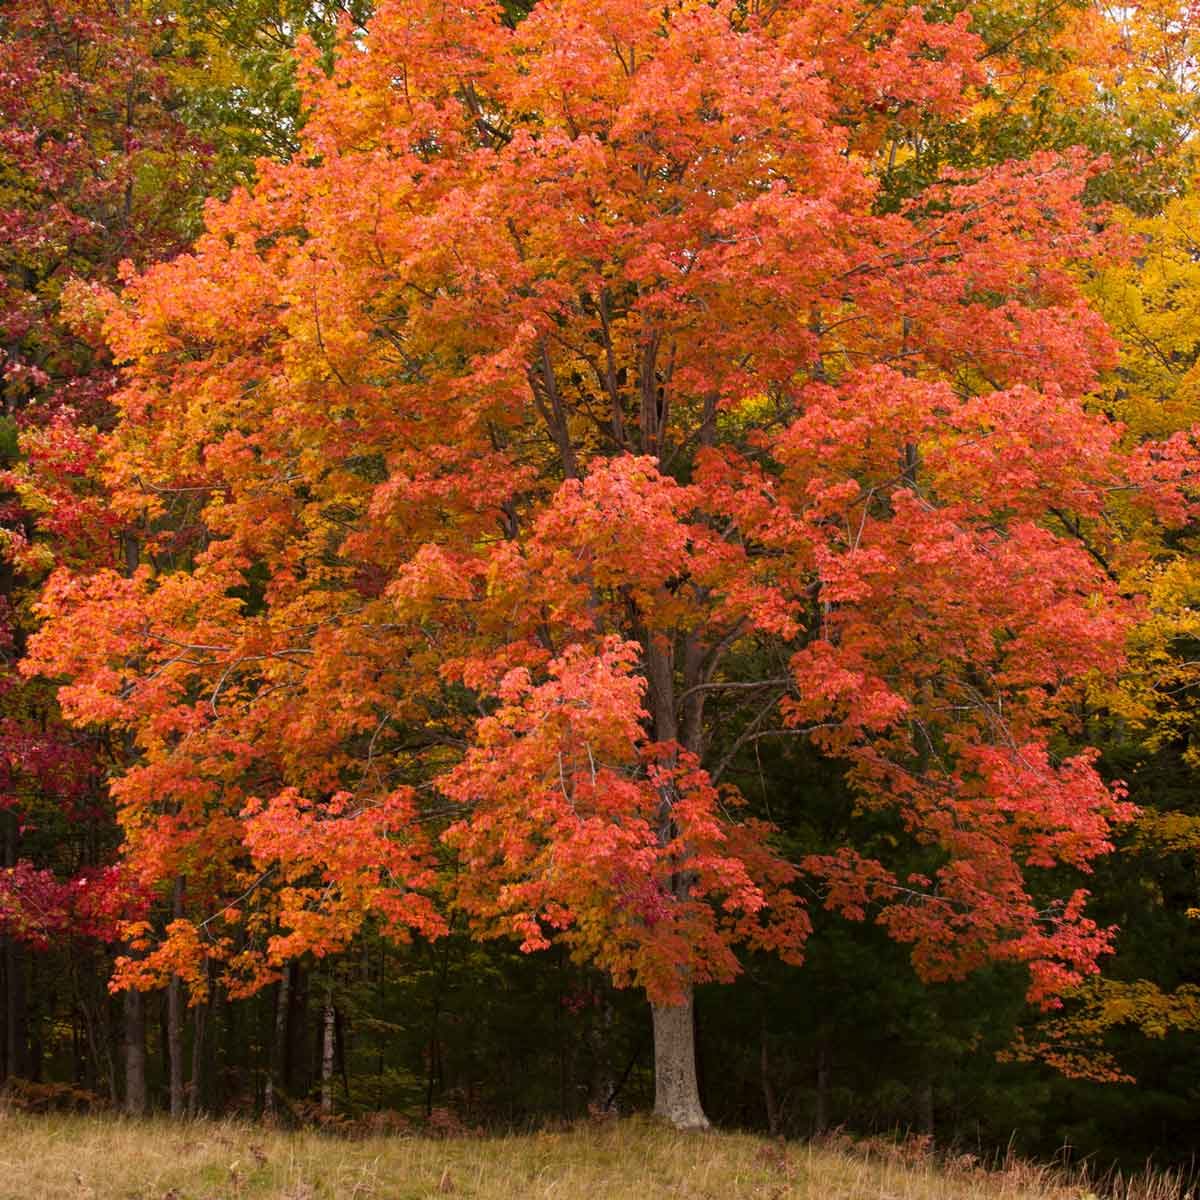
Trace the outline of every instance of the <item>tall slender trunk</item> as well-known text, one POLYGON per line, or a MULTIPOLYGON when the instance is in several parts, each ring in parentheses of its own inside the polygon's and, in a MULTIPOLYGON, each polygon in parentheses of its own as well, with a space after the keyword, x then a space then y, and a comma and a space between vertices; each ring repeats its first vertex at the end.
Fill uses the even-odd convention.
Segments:
MULTIPOLYGON (((224 1025, 222 1071, 218 1074, 215 1101, 218 1108, 223 1108, 247 1087, 246 1071, 248 1056, 241 1053, 242 1027, 252 1019, 253 1007, 249 1003, 237 1004, 226 995, 222 997, 222 1010, 224 1025)), ((254 1084, 251 1079, 250 1087, 252 1092, 254 1084)))
POLYGON ((72 1068, 72 1081, 75 1086, 88 1090, 94 1090, 93 1059, 84 1050, 83 1017, 77 1007, 72 1013, 71 1024, 72 1068))
POLYGON ((204 1003, 195 1005, 193 1019, 192 1060, 191 1078, 187 1088, 187 1114, 194 1118, 204 1110, 204 1071, 206 1048, 206 1036, 213 1005, 213 983, 210 977, 208 998, 204 1003))
POLYGON ((589 1033, 589 1040, 592 1056, 592 1070, 590 1086, 590 1108, 597 1113, 604 1113, 615 1109, 616 1083, 614 1076, 612 1056, 612 1031, 614 1016, 613 1009, 605 982, 602 978, 597 985, 597 1005, 592 1017, 589 1033))
POLYGON ((143 1116, 147 1107, 146 1065, 146 1018, 144 993, 130 987, 124 994, 125 1107, 125 1113, 130 1116, 143 1116))
POLYGON ((285 1091, 284 1078, 287 1047, 287 1026, 290 1000, 291 964, 284 964, 277 988, 273 1032, 269 1061, 264 1106, 267 1113, 275 1112, 277 1097, 285 1091))
POLYGON ((113 1032, 115 1022, 114 1018, 117 1002, 116 998, 109 993, 105 982, 111 973, 111 964, 106 955, 101 961, 98 995, 95 1004, 98 1021, 98 1042, 103 1054, 104 1071, 110 1102, 115 1110, 119 1104, 119 1088, 116 1055, 116 1039, 113 1032))
POLYGON ((46 984, 38 978, 38 956, 30 954, 28 958, 27 1003, 26 1007, 27 1059, 28 1078, 35 1083, 42 1083, 43 1047, 41 1024, 38 1018, 38 1006, 45 1004, 45 1010, 52 1013, 55 1007, 54 996, 46 993, 46 984))
MULTIPOLYGON (((186 1113, 185 1073, 183 1051, 184 999, 182 978, 177 974, 173 974, 168 984, 167 1003, 167 1052, 169 1071, 169 1093, 170 1113, 173 1119, 181 1119, 186 1113)), ((184 913, 184 876, 177 876, 174 882, 172 911, 174 920, 182 920, 184 913)))
POLYGON ((780 1123, 778 1100, 771 1074, 767 1024, 764 1014, 760 1028, 760 1076, 769 1134, 773 1137, 779 1133, 780 1123))
POLYGON ((441 1058, 440 1049, 440 1033, 439 1022, 448 974, 450 953, 453 940, 449 933, 453 933, 453 917, 450 929, 444 940, 440 967, 434 989, 428 1043, 428 1070, 425 1103, 425 1113, 427 1118, 432 1114, 435 1086, 437 1081, 441 1058))
POLYGON ((220 1053, 216 1041, 219 1030, 219 1012, 220 998, 219 985, 214 976, 213 964, 210 959, 206 964, 207 997, 205 1003, 196 1007, 192 1054, 192 1072, 189 1090, 189 1114, 194 1117, 208 1110, 212 1097, 213 1082, 218 1073, 216 1061, 220 1053))
POLYGON ((706 1129, 710 1125, 700 1102, 696 1070, 694 1000, 692 985, 687 984, 683 1002, 673 1006, 652 1004, 655 1066, 655 1114, 665 1119, 678 1129, 706 1129))
POLYGON ((286 1033, 284 1045, 284 1058, 281 1071, 282 1084, 285 1095, 296 1096, 307 1094, 311 1083, 311 1077, 307 1063, 309 1020, 308 1016, 309 994, 309 977, 302 964, 298 962, 292 964, 292 975, 290 983, 286 1033))
POLYGON ((333 1081, 335 1057, 335 1037, 336 1015, 333 999, 333 988, 331 982, 327 985, 323 1012, 320 1107, 323 1116, 330 1117, 333 1113, 333 1081))

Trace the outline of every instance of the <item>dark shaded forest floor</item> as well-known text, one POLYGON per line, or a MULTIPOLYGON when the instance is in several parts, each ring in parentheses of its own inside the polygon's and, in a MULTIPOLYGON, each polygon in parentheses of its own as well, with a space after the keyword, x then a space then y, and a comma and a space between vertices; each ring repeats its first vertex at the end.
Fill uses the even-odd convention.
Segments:
MULTIPOLYGON (((678 1134, 642 1119, 517 1136, 434 1138, 398 1135, 349 1138, 314 1132, 285 1132, 233 1122, 135 1122, 99 1117, 32 1116, 0 1112, 0 1196, 5 1200, 336 1200, 509 1200, 528 1197, 549 1200, 859 1200, 1088 1200, 1094 1194, 1087 1182, 1065 1182, 1047 1168, 1018 1163, 985 1171, 969 1155, 937 1161, 919 1144, 826 1142, 787 1145, 737 1133, 678 1134)), ((1167 1200, 1183 1194, 1166 1177, 1149 1178, 1121 1190, 1129 1200, 1167 1200)))

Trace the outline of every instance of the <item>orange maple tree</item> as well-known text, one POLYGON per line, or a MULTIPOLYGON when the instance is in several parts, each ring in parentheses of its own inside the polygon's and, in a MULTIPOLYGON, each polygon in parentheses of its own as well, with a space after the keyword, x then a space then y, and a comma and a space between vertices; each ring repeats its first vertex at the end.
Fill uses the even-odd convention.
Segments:
POLYGON ((1080 403, 1112 346, 1076 286, 1075 267, 1105 252, 1080 205, 1086 162, 1053 154, 938 180, 895 212, 884 210, 873 155, 894 123, 965 113, 986 73, 967 13, 945 23, 897 3, 650 4, 640 0, 544 0, 514 31, 491 3, 382 2, 365 39, 348 35, 330 77, 308 51, 304 152, 209 211, 194 252, 128 280, 121 299, 79 300, 80 319, 102 316, 115 353, 128 367, 106 465, 117 513, 142 529, 139 569, 56 574, 29 667, 65 679, 61 702, 73 719, 127 729, 141 756, 114 784, 132 862, 149 885, 186 874, 212 915, 178 922, 126 974, 198 973, 206 956, 251 989, 291 956, 337 950, 369 919, 399 937, 441 932, 447 900, 486 935, 516 936, 529 951, 558 940, 649 995, 654 1015, 658 1110, 680 1125, 704 1124, 691 1054, 692 985, 734 975, 739 943, 800 957, 808 925, 797 876, 818 879, 830 908, 884 923, 930 978, 954 978, 994 958, 1028 964, 1033 997, 1046 1000, 1091 971, 1110 936, 1084 916, 1084 892, 1049 900, 1036 873, 1060 863, 1085 871, 1129 809, 1087 753, 1056 757, 1053 732, 1072 719, 1082 680, 1118 665, 1126 615, 1098 539, 1111 490, 1128 482, 1117 429, 1080 403), (843 764, 864 806, 889 806, 938 863, 927 876, 902 876, 853 850, 787 862, 725 778, 740 752, 773 737, 802 737, 843 764))

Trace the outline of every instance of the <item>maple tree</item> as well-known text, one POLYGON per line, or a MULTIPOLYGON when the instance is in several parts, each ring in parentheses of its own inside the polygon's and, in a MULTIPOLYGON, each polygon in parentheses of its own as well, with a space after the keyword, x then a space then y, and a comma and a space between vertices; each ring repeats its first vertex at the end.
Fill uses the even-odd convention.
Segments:
POLYGON ((382 4, 364 39, 347 38, 330 76, 307 47, 302 154, 208 211, 193 253, 127 279, 121 299, 76 297, 78 321, 102 319, 117 358, 129 365, 105 462, 114 516, 138 529, 138 569, 57 571, 41 602, 47 620, 25 668, 65 679, 59 697, 72 720, 127 730, 140 756, 114 783, 132 866, 149 887, 184 875, 210 915, 177 921, 122 977, 148 984, 178 972, 204 988, 203 959, 222 961, 232 986, 252 991, 300 952, 333 953, 372 920, 399 937, 443 932, 442 895, 486 935, 513 935, 530 951, 561 940, 652 1000, 659 1111, 681 1125, 703 1125, 690 1046, 692 985, 736 973, 738 944, 800 956, 808 925, 797 882, 816 879, 830 908, 883 923, 929 978, 954 978, 997 958, 1026 966, 1033 998, 1046 1002, 1093 970, 1111 935, 1085 916, 1083 890, 1054 900, 1035 876, 1058 863, 1086 872, 1130 809, 1087 752, 1056 757, 1053 731, 1072 720, 1081 680, 1111 675, 1121 659, 1128 606, 1087 538, 1130 471, 1118 429, 1081 403, 1113 348, 1073 269, 1106 253, 1080 203, 1089 168, 1080 154, 1040 154, 967 173, 944 172, 899 205, 882 205, 876 154, 893 119, 942 121, 967 112, 987 76, 968 11, 944 22, 897 4, 655 7, 632 0, 546 0, 513 30, 492 5, 382 4), (792 863, 772 849, 769 829, 740 813, 728 766, 758 741, 794 736, 843 763, 863 807, 893 808, 929 860, 927 874, 900 874, 851 847, 792 863))

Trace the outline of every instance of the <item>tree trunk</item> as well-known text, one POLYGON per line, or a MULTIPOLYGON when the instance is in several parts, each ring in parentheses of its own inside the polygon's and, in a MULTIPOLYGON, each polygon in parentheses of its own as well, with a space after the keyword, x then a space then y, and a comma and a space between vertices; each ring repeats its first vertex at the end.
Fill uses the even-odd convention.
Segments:
POLYGON ((264 1106, 266 1113, 274 1113, 276 1104, 276 1094, 285 1091, 284 1076, 287 1047, 287 1028, 290 1002, 291 964, 284 964, 277 987, 273 1033, 269 1059, 264 1106))
POLYGON ((600 1115, 615 1110, 616 1084, 613 1067, 612 1045, 613 1009, 605 982, 602 977, 596 984, 597 1004, 591 1020, 589 1039, 592 1056, 592 1067, 589 1108, 600 1115))
MULTIPOLYGON (((689 978, 684 984, 684 1000, 672 1007, 652 1003, 656 1090, 655 1113, 680 1129, 705 1128, 710 1126, 700 1101, 697 1075, 694 1000, 692 984, 689 978)), ((647 633, 642 642, 654 739, 661 743, 677 742, 679 733, 674 696, 673 652, 659 644, 647 633)), ((678 833, 673 814, 676 795, 673 784, 661 788, 657 819, 659 846, 667 846, 678 833)), ((691 880, 681 872, 671 882, 677 898, 687 898, 691 880)), ((688 749, 698 753, 700 727, 698 720, 688 749)), ((643 423, 648 418, 643 409, 643 423)))
POLYGON ((693 988, 687 984, 683 1003, 673 1006, 652 1004, 655 1068, 655 1113, 679 1129, 706 1129, 710 1124, 701 1105, 697 1081, 696 1065, 693 988))
POLYGON ((39 1004, 45 1004, 47 1011, 54 1012, 54 1001, 52 996, 46 995, 44 985, 38 978, 38 956, 30 954, 28 958, 27 1000, 25 1017, 26 1039, 26 1060, 29 1079, 37 1084, 42 1082, 43 1047, 37 1009, 39 1004))
POLYGON ((767 1025, 764 1015, 760 1029, 760 1072, 765 1112, 770 1136, 774 1137, 778 1135, 780 1127, 779 1109, 777 1097, 771 1075, 767 1025))
POLYGON ((75 1086, 89 1091, 95 1091, 94 1065, 92 1056, 85 1053, 84 1048, 83 1019, 82 1014, 76 1007, 71 1016, 72 1081, 75 1086))
POLYGON ((284 1061, 281 1073, 285 1095, 298 1096, 307 1094, 311 1086, 311 1075, 308 1068, 309 988, 309 977, 302 964, 298 962, 292 965, 292 976, 290 986, 284 1061))
MULTIPOLYGON (((169 1069, 169 1093, 171 1118, 180 1119, 186 1115, 186 1095, 183 1050, 184 1001, 182 978, 177 974, 173 974, 168 984, 167 1005, 167 1053, 169 1069)), ((173 920, 181 920, 184 913, 184 878, 180 875, 174 880, 173 897, 173 920)))
POLYGON ((137 1117, 145 1114, 147 1105, 146 1065, 146 1031, 145 998, 143 993, 131 987, 124 992, 125 1110, 127 1115, 137 1117))
POLYGON ((214 985, 210 977, 208 999, 202 1004, 197 1004, 194 1009, 193 1019, 192 1062, 191 1078, 187 1090, 187 1114, 194 1118, 204 1110, 204 1083, 205 1047, 208 1019, 212 1009, 212 990, 214 985))
POLYGON ((245 1088, 247 1057, 241 1054, 241 1028, 251 1017, 253 1009, 252 1005, 235 1003, 226 995, 221 995, 221 1010, 224 1021, 224 1052, 214 1094, 214 1102, 218 1109, 224 1108, 237 1098, 245 1088))
POLYGON ((332 984, 327 987, 323 1015, 321 1074, 321 1088, 320 1103, 322 1115, 329 1118, 333 1113, 333 1081, 335 1057, 335 1030, 336 1020, 332 984))
MULTIPOLYGON (((448 976, 450 952, 455 939, 447 935, 443 940, 441 963, 433 993, 432 1006, 428 1044, 428 1070, 425 1103, 425 1114, 428 1118, 432 1112, 435 1086, 441 1061, 439 1020, 448 976)), ((454 932, 454 917, 452 916, 448 934, 454 932)))
POLYGON ((116 1038, 114 1034, 117 999, 109 993, 105 982, 111 973, 111 965, 106 955, 101 961, 100 973, 98 977, 99 988, 96 1003, 98 1022, 98 1041, 103 1053, 104 1070, 110 1101, 114 1110, 119 1107, 119 1093, 116 1038))

